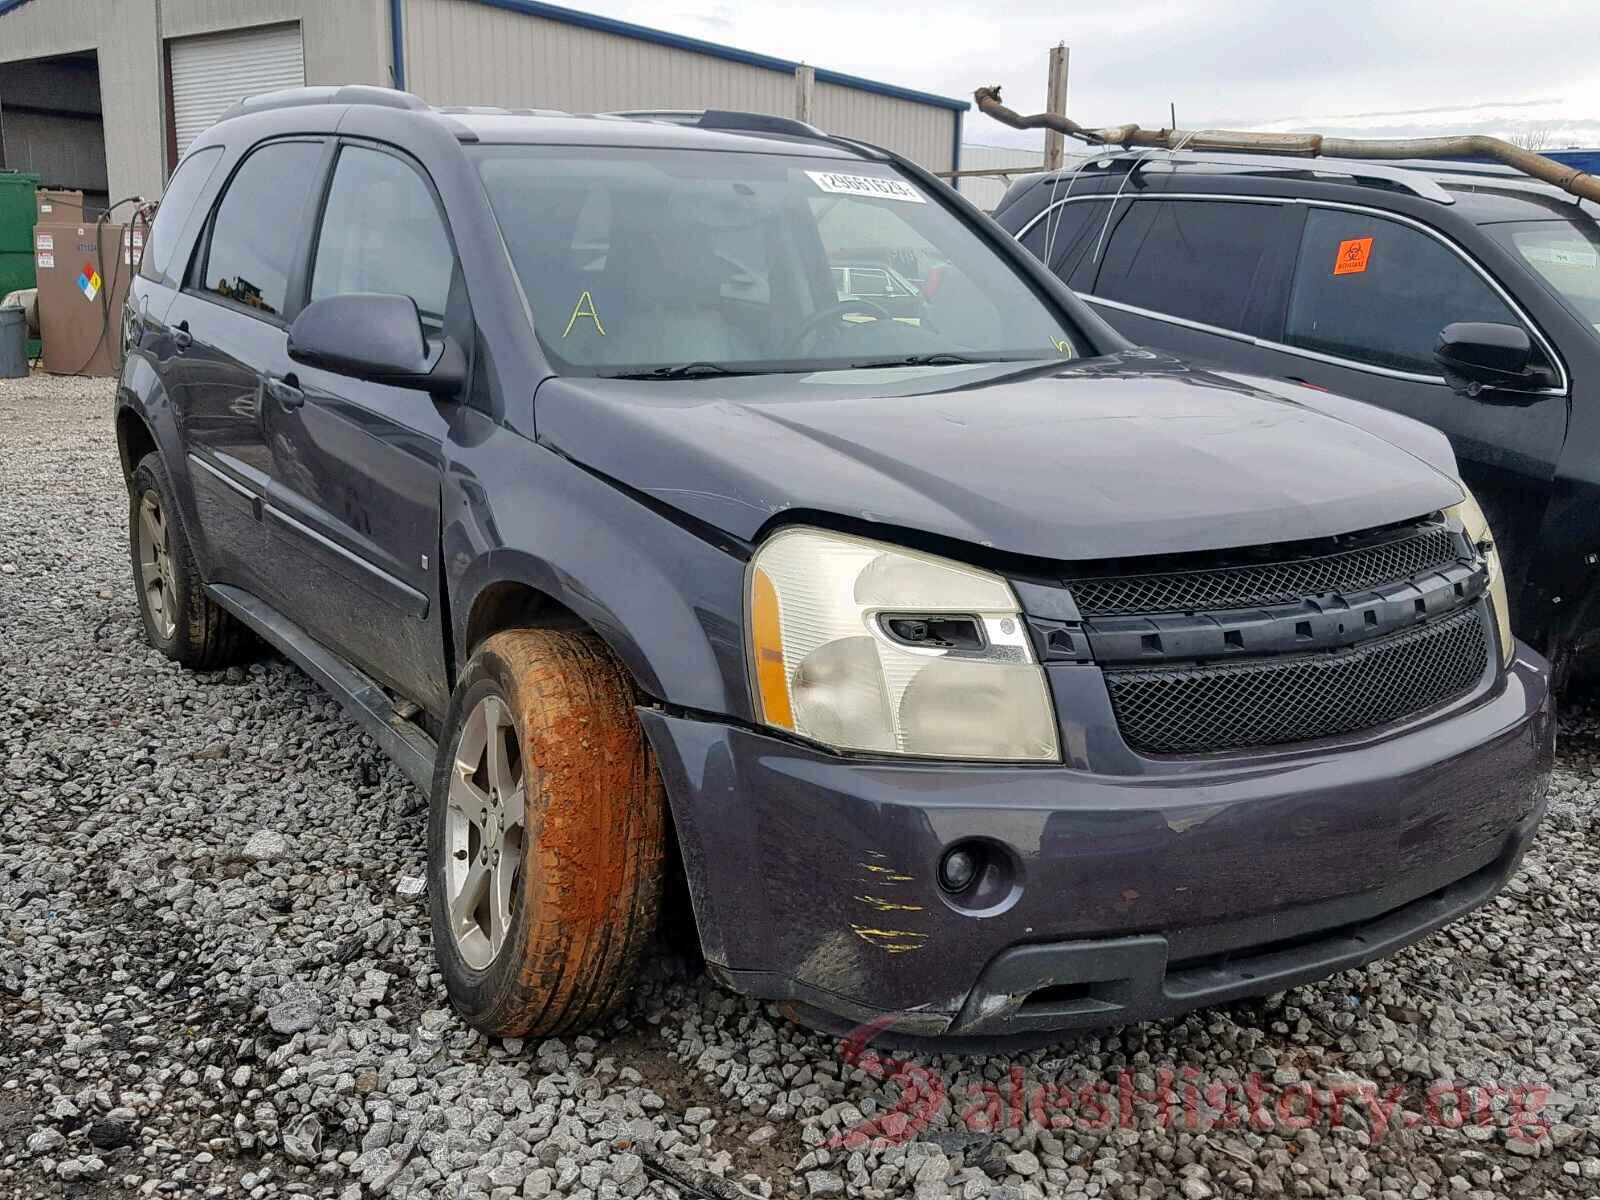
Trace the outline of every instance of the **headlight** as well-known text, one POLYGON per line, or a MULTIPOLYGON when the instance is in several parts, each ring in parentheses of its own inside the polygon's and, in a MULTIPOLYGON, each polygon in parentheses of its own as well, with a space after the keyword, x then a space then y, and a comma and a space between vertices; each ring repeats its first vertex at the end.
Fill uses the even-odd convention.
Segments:
POLYGON ((765 723, 840 749, 952 759, 1060 761, 1056 725, 1042 670, 1036 663, 1012 588, 1000 577, 944 559, 824 530, 795 527, 776 533, 757 551, 749 574, 748 621, 757 710, 765 723))
POLYGON ((1509 666, 1514 655, 1515 646, 1511 629, 1506 587, 1501 564, 1489 524, 1481 508, 1471 493, 1463 486, 1467 499, 1446 510, 1446 516, 1460 521, 1468 539, 1484 557, 1488 572, 1490 604, 1495 617, 1503 666, 1509 666))

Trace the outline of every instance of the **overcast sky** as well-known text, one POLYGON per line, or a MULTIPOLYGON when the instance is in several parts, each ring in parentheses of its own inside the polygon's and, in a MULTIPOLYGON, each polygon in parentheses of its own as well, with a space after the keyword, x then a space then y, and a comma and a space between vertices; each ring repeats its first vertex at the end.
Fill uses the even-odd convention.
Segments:
MULTIPOLYGON (((1550 146, 1600 145, 1600 0, 1343 0, 1337 4, 1290 0, 1101 0, 1056 0, 875 2, 858 0, 783 0, 779 3, 740 3, 721 0, 591 0, 586 9, 624 20, 945 95, 967 98, 978 84, 1003 83, 1006 103, 1023 114, 1043 109, 1047 47, 1064 40, 1071 50, 1069 111, 1080 123, 1166 125, 1169 102, 1174 102, 1180 127, 1300 129, 1394 137, 1447 132, 1513 133, 1531 127, 1550 130, 1550 146)), ((1002 127, 972 110, 966 118, 967 142, 1031 145, 1038 138, 1002 127)))

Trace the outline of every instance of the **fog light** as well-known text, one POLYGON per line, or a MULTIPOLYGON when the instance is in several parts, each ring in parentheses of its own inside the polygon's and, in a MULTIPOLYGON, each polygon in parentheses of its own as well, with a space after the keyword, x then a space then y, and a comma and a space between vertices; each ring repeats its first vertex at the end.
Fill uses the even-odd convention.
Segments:
POLYGON ((971 850, 957 847, 946 854, 940 864, 939 875, 941 885, 947 890, 953 892, 961 892, 970 886, 978 873, 978 858, 971 850))

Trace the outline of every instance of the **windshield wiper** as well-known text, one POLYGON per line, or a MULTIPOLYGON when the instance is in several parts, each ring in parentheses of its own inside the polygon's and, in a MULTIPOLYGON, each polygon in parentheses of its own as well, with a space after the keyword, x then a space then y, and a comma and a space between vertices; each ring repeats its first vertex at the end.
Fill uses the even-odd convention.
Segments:
POLYGON ((935 352, 930 353, 856 362, 849 364, 854 369, 869 369, 905 366, 971 364, 998 360, 993 359, 975 358, 952 352, 935 352))
POLYGON ((745 376, 771 373, 770 371, 758 369, 743 369, 709 361, 696 361, 687 363, 640 370, 628 370, 600 373, 603 378, 634 379, 677 379, 720 376, 745 376))

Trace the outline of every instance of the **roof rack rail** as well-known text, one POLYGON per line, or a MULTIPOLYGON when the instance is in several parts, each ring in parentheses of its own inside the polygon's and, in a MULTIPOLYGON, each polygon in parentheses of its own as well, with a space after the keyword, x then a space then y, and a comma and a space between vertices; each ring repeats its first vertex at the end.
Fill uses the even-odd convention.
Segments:
POLYGON ((649 120, 714 130, 770 134, 818 140, 826 139, 828 135, 817 127, 797 119, 768 114, 714 109, 662 109, 658 110, 628 110, 607 112, 599 115, 639 120, 649 120))
POLYGON ((317 86, 282 89, 245 97, 228 108, 218 120, 226 120, 242 115, 287 108, 316 105, 369 105, 415 111, 430 111, 430 106, 418 96, 407 92, 367 85, 341 85, 337 86, 317 86))
POLYGON ((1279 174, 1302 173, 1344 176, 1360 183, 1381 183, 1408 191, 1420 198, 1447 205, 1454 203, 1454 198, 1434 180, 1415 169, 1365 161, 1321 157, 1298 159, 1238 153, 1176 151, 1167 153, 1156 149, 1150 156, 1138 160, 1139 165, 1168 163, 1175 167, 1189 164, 1246 167, 1254 171, 1279 174))
POLYGON ((434 106, 433 111, 448 115, 475 116, 523 116, 546 117, 566 117, 574 115, 566 110, 529 107, 510 107, 487 105, 449 105, 447 106, 434 106))

